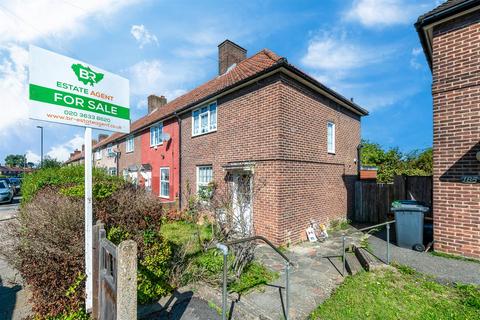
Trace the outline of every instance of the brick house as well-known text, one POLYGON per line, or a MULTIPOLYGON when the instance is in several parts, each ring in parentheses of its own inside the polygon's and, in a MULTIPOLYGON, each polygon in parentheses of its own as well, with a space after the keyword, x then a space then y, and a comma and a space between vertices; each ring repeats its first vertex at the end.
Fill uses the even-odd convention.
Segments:
POLYGON ((420 17, 415 25, 433 75, 432 93, 433 97, 434 140, 433 175, 433 209, 435 249, 444 252, 480 258, 480 107, 480 1, 450 0, 420 17))
MULTIPOLYGON (((252 186, 260 186, 255 194, 249 197, 248 212, 244 213, 256 233, 267 237, 275 243, 298 242, 303 238, 311 219, 323 224, 332 219, 345 218, 353 209, 354 182, 357 178, 357 147, 360 142, 360 119, 368 112, 356 104, 328 88, 290 64, 285 59, 266 49, 247 58, 245 49, 228 40, 218 45, 219 55, 218 76, 168 103, 161 105, 147 115, 132 124, 132 134, 142 136, 141 161, 151 165, 164 159, 170 168, 178 168, 169 174, 169 183, 174 186, 169 196, 178 198, 180 208, 185 206, 188 185, 194 193, 214 181, 218 183, 231 183, 236 186, 234 190, 253 190, 252 186), (168 133, 169 142, 165 141, 160 152, 151 147, 152 134, 159 125, 164 133, 168 133)), ((123 135, 115 134, 102 144, 123 139, 123 135)), ((153 179, 153 187, 162 183, 162 178, 157 182, 153 179)), ((158 168, 152 168, 153 178, 158 168)))
POLYGON ((149 190, 163 202, 176 202, 179 195, 179 161, 178 124, 175 118, 163 121, 152 121, 156 114, 167 102, 166 97, 151 95, 148 98, 148 114, 132 123, 130 135, 116 133, 99 143, 93 148, 95 152, 100 152, 110 146, 116 146, 118 163, 118 175, 122 175, 125 179, 142 186, 149 190))

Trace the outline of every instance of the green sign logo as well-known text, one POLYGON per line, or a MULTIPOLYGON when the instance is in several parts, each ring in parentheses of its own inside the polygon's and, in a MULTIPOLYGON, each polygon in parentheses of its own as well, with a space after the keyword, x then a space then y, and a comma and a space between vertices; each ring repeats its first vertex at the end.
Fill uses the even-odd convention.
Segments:
POLYGON ((77 64, 73 64, 71 67, 72 69, 75 73, 79 81, 80 81, 86 85, 89 84, 92 86, 98 83, 104 78, 104 74, 93 71, 90 67, 86 67, 78 63, 77 64))

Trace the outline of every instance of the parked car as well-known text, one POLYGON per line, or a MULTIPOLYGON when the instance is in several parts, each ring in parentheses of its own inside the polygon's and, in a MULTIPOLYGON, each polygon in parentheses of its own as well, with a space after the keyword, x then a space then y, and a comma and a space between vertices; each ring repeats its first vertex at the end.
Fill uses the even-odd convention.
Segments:
POLYGON ((14 195, 13 189, 9 185, 6 180, 0 180, 0 203, 10 203, 13 201, 14 195))
POLYGON ((21 178, 9 178, 10 184, 14 192, 14 195, 19 195, 21 191, 21 186, 22 182, 21 178))

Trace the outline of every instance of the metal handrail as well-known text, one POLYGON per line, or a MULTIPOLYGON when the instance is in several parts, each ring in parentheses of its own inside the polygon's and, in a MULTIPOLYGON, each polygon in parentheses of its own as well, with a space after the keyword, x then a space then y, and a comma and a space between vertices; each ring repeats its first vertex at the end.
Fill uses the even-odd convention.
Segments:
POLYGON ((266 238, 262 236, 254 236, 250 237, 239 239, 234 240, 224 243, 225 245, 230 246, 236 244, 253 241, 257 240, 261 240, 267 244, 283 258, 286 262, 292 266, 294 266, 293 264, 284 253, 283 253, 274 245, 266 238))
MULTIPOLYGON (((377 228, 382 226, 386 226, 387 230, 387 236, 386 257, 386 261, 389 266, 390 262, 390 224, 392 224, 396 222, 396 220, 391 220, 383 223, 378 224, 371 226, 355 230, 355 232, 361 231, 359 232, 361 232, 377 228)), ((343 262, 342 276, 345 276, 345 259, 346 255, 345 250, 345 245, 346 235, 354 232, 346 232, 342 234, 342 248, 343 250, 342 255, 343 259, 342 264, 343 262)))
POLYGON ((285 312, 285 316, 286 320, 290 320, 289 313, 289 268, 294 265, 287 256, 283 253, 274 245, 266 238, 262 236, 253 236, 250 237, 234 240, 224 243, 219 243, 215 246, 220 250, 221 250, 224 256, 223 277, 222 304, 222 319, 226 320, 226 308, 227 284, 226 286, 227 278, 227 263, 228 247, 236 244, 258 240, 260 240, 264 242, 268 245, 278 254, 285 260, 285 265, 286 283, 285 287, 286 295, 285 312))

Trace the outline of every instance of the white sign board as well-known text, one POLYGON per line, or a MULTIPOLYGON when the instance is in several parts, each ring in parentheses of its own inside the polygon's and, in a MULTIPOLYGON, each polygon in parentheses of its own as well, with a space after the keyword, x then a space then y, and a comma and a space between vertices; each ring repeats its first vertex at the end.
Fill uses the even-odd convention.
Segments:
POLYGON ((128 133, 130 129, 129 80, 88 64, 35 46, 30 46, 30 69, 29 92, 30 105, 29 112, 30 118, 34 119, 117 132, 128 133))

